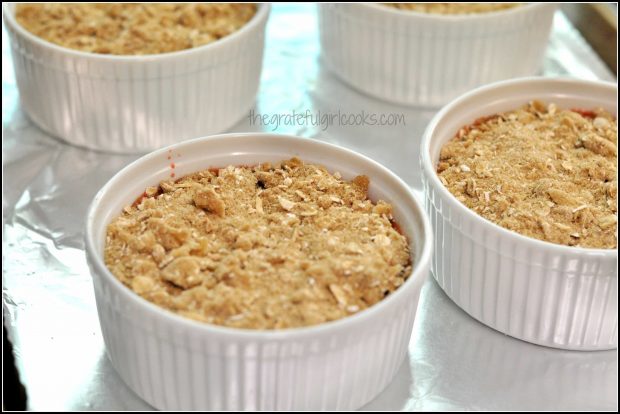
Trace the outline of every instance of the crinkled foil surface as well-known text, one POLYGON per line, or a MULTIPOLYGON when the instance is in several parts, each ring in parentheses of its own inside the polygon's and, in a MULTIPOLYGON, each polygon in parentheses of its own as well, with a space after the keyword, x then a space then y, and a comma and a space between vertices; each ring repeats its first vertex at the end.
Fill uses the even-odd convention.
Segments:
MULTIPOLYGON (((152 410, 122 382, 107 359, 97 316, 92 284, 83 249, 83 235, 86 210, 94 194, 117 171, 138 157, 100 153, 73 147, 43 133, 29 120, 20 107, 6 31, 2 34, 3 193, 3 315, 14 343, 18 367, 29 398, 30 410, 152 410)), ((374 410, 617 410, 618 381, 617 352, 572 352, 550 349, 522 342, 487 328, 456 307, 431 278, 424 287, 407 359, 388 388, 363 409, 374 410)), ((289 133, 342 145, 360 152, 391 168, 422 195, 417 151, 423 130, 435 111, 406 108, 374 100, 349 88, 323 69, 320 60, 315 6, 308 4, 275 4, 269 21, 262 79, 255 112, 265 114, 290 113, 294 111, 403 113, 407 124, 394 127, 376 127, 281 125, 275 132, 289 133)), ((564 16, 558 12, 542 72, 546 76, 564 75, 588 79, 616 80, 564 16)), ((250 125, 249 119, 242 119, 233 131, 274 130, 273 126, 250 125)))

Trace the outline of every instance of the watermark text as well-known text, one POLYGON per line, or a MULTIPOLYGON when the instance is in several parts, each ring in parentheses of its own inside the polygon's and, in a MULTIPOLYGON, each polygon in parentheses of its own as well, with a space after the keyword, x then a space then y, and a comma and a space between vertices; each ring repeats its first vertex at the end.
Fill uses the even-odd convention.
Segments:
POLYGON ((367 112, 363 110, 357 113, 349 113, 338 110, 337 112, 324 112, 318 111, 314 112, 309 110, 302 112, 293 111, 289 113, 281 113, 267 114, 257 113, 253 108, 248 115, 249 121, 252 126, 257 125, 268 128, 272 131, 275 131, 281 127, 285 126, 290 127, 306 127, 310 126, 317 127, 324 131, 333 126, 402 126, 406 125, 405 116, 403 113, 375 113, 367 112))

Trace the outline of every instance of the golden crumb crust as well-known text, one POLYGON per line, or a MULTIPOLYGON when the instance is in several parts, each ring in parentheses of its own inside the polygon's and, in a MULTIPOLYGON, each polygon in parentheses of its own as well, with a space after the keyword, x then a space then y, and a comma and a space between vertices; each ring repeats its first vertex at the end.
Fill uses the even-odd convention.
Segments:
POLYGON ((406 237, 399 232, 392 218, 392 206, 381 200, 374 204, 367 196, 368 178, 360 175, 348 183, 338 173, 330 174, 325 168, 293 158, 277 165, 265 164, 254 167, 229 167, 201 171, 174 181, 162 181, 158 187, 147 188, 143 196, 108 225, 104 257, 106 265, 118 279, 147 300, 179 314, 199 321, 236 328, 267 329, 289 328, 313 325, 342 318, 372 306, 398 288, 411 273, 411 253, 406 237))
POLYGON ((530 237, 563 245, 593 248, 613 249, 617 247, 617 120, 605 110, 561 109, 554 104, 533 101, 519 109, 480 119, 458 131, 457 135, 442 148, 437 171, 442 182, 462 203, 483 217, 505 228, 530 237))
POLYGON ((256 12, 256 4, 213 3, 23 3, 16 6, 16 19, 26 30, 43 39, 61 46, 81 51, 101 54, 124 55, 139 55, 158 54, 188 49, 211 43, 236 31, 248 22, 256 12))
POLYGON ((411 11, 423 13, 452 15, 471 14, 494 12, 510 9, 519 6, 521 3, 384 3, 385 6, 391 7, 406 11, 411 11))

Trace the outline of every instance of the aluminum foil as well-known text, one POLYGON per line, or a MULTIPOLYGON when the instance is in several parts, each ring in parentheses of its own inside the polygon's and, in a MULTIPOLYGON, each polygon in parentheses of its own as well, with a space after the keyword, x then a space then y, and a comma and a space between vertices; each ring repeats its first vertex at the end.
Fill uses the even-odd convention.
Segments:
MULTIPOLYGON (((28 408, 35 410, 152 410, 122 382, 107 360, 97 317, 91 279, 86 264, 82 243, 86 209, 95 193, 115 172, 138 157, 99 153, 69 146, 39 130, 21 111, 6 32, 2 32, 3 155, 3 313, 15 350, 18 369, 28 393, 28 408)), ((536 346, 505 336, 475 321, 453 304, 431 279, 424 287, 407 359, 388 388, 363 409, 384 410, 618 410, 617 352, 568 352, 536 346)), ((275 131, 328 141, 357 150, 391 168, 421 195, 418 149, 422 132, 436 110, 411 109, 378 101, 349 88, 323 69, 320 59, 315 6, 307 4, 276 4, 270 18, 261 85, 254 114, 347 113, 403 114, 405 122, 395 126, 358 126, 302 124, 261 125, 250 117, 241 120, 232 131, 275 131)), ((548 76, 564 76, 617 81, 566 18, 558 12, 541 74, 548 76)))

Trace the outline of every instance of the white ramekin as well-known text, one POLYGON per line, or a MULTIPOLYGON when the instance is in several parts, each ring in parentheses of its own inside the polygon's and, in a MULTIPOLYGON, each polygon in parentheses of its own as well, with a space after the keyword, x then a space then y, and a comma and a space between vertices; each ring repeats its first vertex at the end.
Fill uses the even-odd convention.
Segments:
POLYGON ((376 4, 319 4, 318 9, 322 58, 327 67, 346 83, 367 94, 399 104, 432 107, 439 106, 470 89, 491 82, 521 76, 534 75, 541 66, 549 35, 556 6, 552 4, 529 3, 517 8, 496 12, 471 15, 440 15, 405 11, 376 4))
POLYGON ((146 155, 116 174, 96 195, 88 213, 86 225, 86 254, 93 278, 99 318, 108 354, 113 365, 125 382, 140 396, 156 408, 171 410, 351 410, 361 406, 372 399, 389 383, 406 354, 422 285, 428 274, 432 241, 430 225, 423 210, 406 184, 386 168, 355 152, 314 140, 271 134, 230 134, 191 140, 146 155), (169 153, 174 155, 176 177, 214 166, 249 165, 297 156, 308 162, 319 163, 349 179, 362 173, 370 177, 370 198, 388 200, 394 205, 394 216, 412 244, 414 269, 407 281, 385 300, 351 317, 312 327, 270 331, 243 330, 204 324, 178 316, 143 299, 128 289, 109 272, 102 259, 107 224, 148 187, 170 177, 169 153))
POLYGON ((75 145, 104 151, 136 153, 154 149, 197 136, 223 132, 240 120, 253 105, 258 87, 262 64, 265 27, 270 9, 270 4, 260 4, 253 19, 236 32, 214 43, 187 50, 163 54, 139 56, 121 56, 86 53, 58 46, 35 36, 24 29, 14 18, 15 4, 3 5, 3 16, 9 34, 16 78, 22 106, 31 119, 42 129, 75 145))
POLYGON ((603 107, 617 116, 617 84, 565 79, 525 78, 495 83, 472 91, 455 100, 441 110, 430 123, 423 138, 421 150, 421 164, 427 209, 435 234, 435 254, 431 264, 431 270, 438 283, 454 302, 477 320, 501 332, 529 342, 563 349, 586 350, 612 349, 617 347, 617 249, 589 249, 558 245, 523 236, 499 226, 479 216, 457 200, 438 179, 436 168, 441 148, 463 126, 470 124, 477 118, 517 108, 534 99, 555 103, 564 108, 586 108, 603 107))

